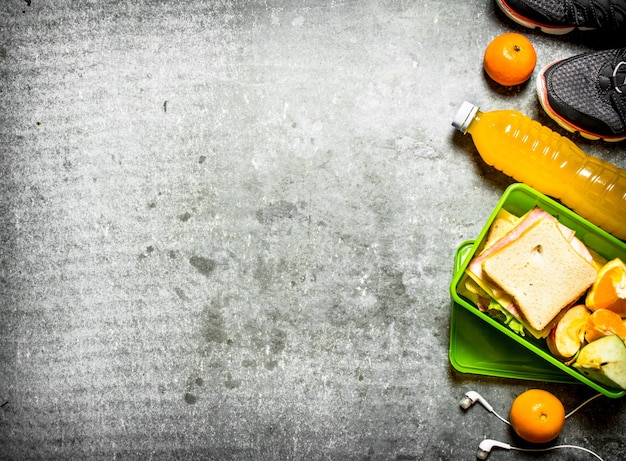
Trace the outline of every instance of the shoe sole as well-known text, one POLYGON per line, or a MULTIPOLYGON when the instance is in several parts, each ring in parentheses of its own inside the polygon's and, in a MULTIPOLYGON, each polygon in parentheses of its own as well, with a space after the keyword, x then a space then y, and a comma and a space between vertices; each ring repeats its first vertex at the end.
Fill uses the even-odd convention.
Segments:
POLYGON ((601 139, 607 142, 617 142, 625 140, 626 136, 612 137, 599 136, 599 135, 589 132, 575 125, 559 116, 552 108, 549 104, 545 82, 544 74, 547 69, 560 61, 560 59, 544 67, 539 73, 536 80, 536 91, 540 104, 549 117, 564 129, 572 133, 577 133, 584 138, 590 140, 595 141, 601 139))
POLYGON ((563 35, 571 32, 577 29, 586 31, 594 29, 590 28, 577 27, 565 26, 552 26, 536 22, 518 14, 507 5, 504 0, 496 0, 497 5, 506 16, 518 24, 531 29, 540 29, 542 32, 553 35, 563 35))

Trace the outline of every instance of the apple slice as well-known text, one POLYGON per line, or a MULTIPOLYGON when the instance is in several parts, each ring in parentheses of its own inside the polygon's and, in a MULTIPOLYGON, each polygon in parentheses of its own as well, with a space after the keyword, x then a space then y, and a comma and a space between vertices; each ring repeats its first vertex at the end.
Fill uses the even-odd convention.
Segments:
POLYGON ((573 307, 566 311, 557 323, 552 329, 547 339, 547 344, 551 352, 555 357, 564 362, 570 362, 575 358, 582 346, 584 341, 586 327, 591 313, 585 305, 580 304, 573 307))
POLYGON ((573 365, 573 367, 589 378, 599 383, 612 387, 626 389, 626 345, 622 339, 617 335, 605 336, 590 343, 583 347, 573 365))

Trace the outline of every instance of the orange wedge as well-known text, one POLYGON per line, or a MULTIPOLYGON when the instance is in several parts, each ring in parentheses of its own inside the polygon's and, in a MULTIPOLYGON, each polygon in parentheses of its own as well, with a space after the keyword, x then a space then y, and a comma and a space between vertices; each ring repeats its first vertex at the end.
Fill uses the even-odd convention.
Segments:
POLYGON ((622 317, 626 317, 626 264, 618 258, 610 261, 603 266, 598 273, 596 280, 587 295, 585 303, 591 311, 595 311, 599 309, 607 309, 616 313, 622 317))
POLYGON ((619 314, 606 309, 598 309, 588 317, 585 333, 585 339, 587 342, 591 342, 604 336, 615 335, 621 336, 622 340, 626 340, 626 326, 619 314))

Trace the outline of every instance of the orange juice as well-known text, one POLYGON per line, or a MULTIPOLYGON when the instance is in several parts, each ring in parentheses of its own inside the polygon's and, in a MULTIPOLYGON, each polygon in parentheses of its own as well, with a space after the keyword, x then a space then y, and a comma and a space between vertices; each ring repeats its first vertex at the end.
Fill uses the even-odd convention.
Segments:
POLYGON ((455 116, 453 125, 462 132, 470 134, 479 153, 485 162, 518 181, 525 183, 544 194, 560 200, 577 213, 620 239, 626 239, 626 171, 612 164, 586 154, 573 142, 517 111, 505 110, 481 112, 477 106, 464 102, 455 116))

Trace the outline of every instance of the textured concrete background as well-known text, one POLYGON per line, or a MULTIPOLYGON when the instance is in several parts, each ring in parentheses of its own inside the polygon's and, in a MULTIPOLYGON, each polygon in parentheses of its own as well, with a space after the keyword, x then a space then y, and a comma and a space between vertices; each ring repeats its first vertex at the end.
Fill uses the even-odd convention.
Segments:
MULTIPOLYGON (((536 385, 556 393, 570 410, 593 393, 585 387, 461 375, 448 362, 450 296, 448 290, 456 246, 478 234, 510 179, 482 164, 471 142, 449 126, 458 106, 465 98, 488 109, 515 108, 555 128, 540 110, 531 84, 512 89, 499 88, 483 77, 481 53, 496 33, 521 30, 498 12, 492 1, 368 1, 4 0, 0 8, 0 459, 198 459, 471 460, 484 436, 519 443, 502 423, 478 407, 462 413, 457 403, 466 390, 477 389, 504 415, 516 394, 536 385)), ((614 461, 624 453, 625 402, 601 398, 569 420, 558 442, 583 445, 614 461)), ((536 45, 540 67, 555 59, 607 45, 593 34, 559 37, 527 32, 536 45)), ((588 152, 626 168, 624 145, 575 141, 588 152)), ((543 455, 544 459, 592 459, 589 455, 572 451, 543 455)), ((498 452, 492 459, 537 459, 526 454, 498 452)))

